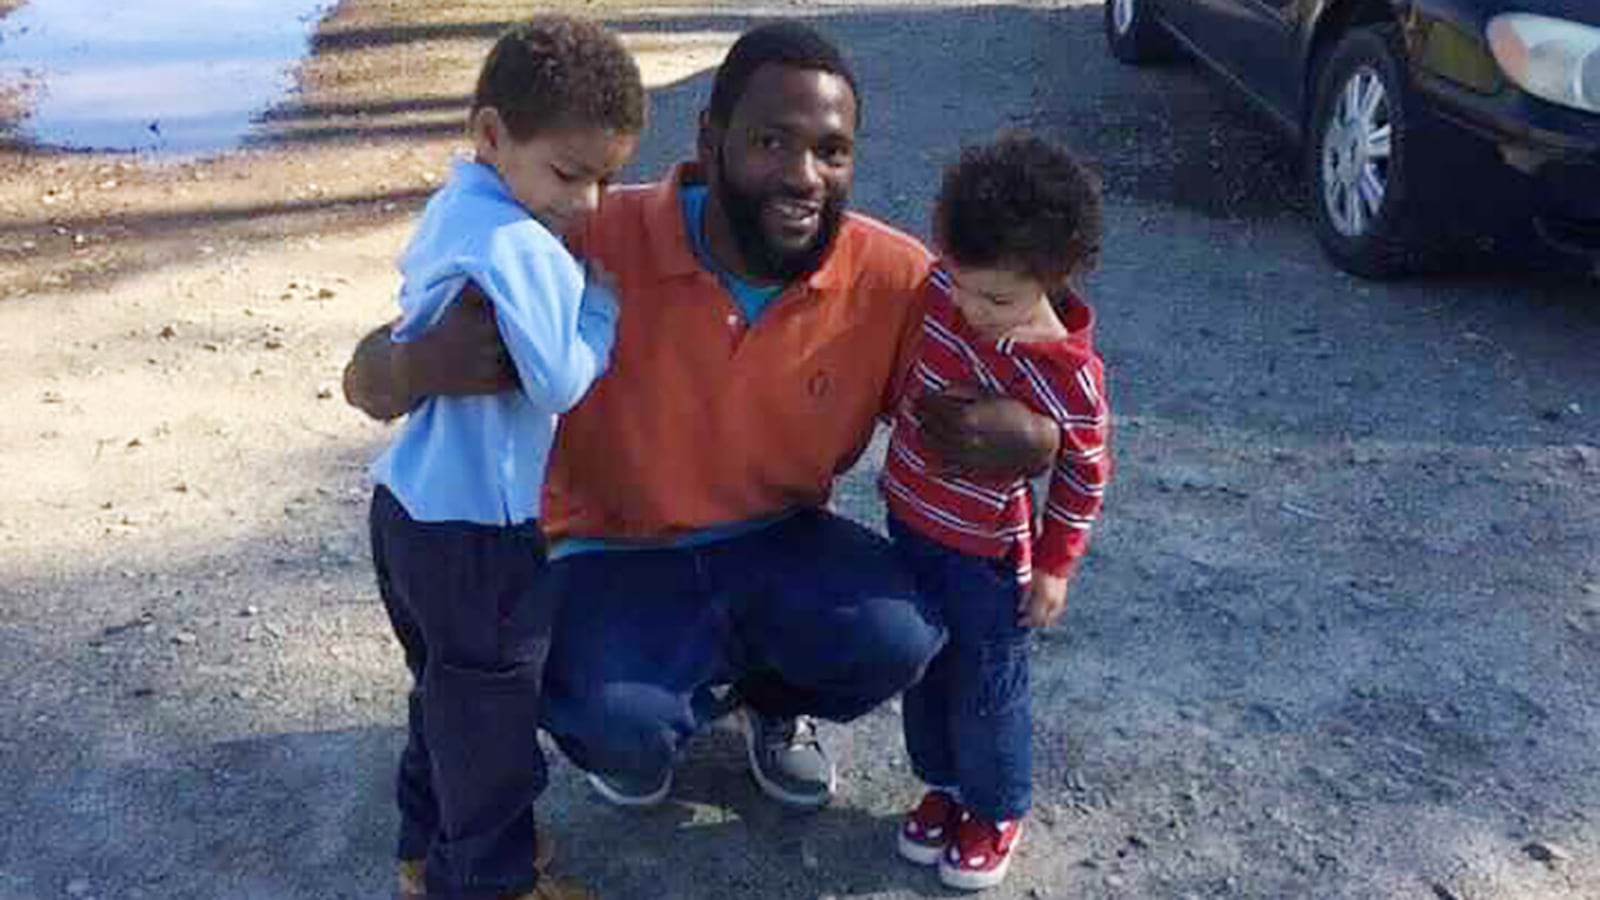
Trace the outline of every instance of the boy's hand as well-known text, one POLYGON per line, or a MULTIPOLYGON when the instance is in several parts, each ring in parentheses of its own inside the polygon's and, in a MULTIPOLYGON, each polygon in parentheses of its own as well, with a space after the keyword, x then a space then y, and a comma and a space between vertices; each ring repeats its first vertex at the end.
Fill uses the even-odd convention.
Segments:
POLYGON ((586 278, 589 282, 602 288, 616 299, 620 296, 616 278, 596 260, 587 258, 584 262, 586 278))
POLYGON ((621 312, 620 297, 615 277, 597 261, 592 259, 584 261, 585 277, 585 286, 581 302, 580 319, 598 316, 607 323, 614 337, 615 323, 621 312))
POLYGON ((1025 627, 1042 628, 1054 624, 1066 610, 1068 578, 1035 571, 1032 576, 1031 587, 1019 605, 1019 623, 1025 627))

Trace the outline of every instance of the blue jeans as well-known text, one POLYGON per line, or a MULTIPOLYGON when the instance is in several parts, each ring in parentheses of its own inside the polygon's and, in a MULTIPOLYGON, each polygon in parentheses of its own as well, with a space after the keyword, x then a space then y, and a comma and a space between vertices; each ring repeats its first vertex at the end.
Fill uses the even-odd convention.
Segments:
POLYGON ((733 683, 742 699, 762 714, 776 716, 812 715, 843 722, 859 717, 917 680, 944 640, 942 629, 927 621, 910 577, 898 566, 888 542, 863 527, 822 511, 802 511, 773 525, 706 546, 635 551, 583 553, 552 562, 548 587, 563 597, 545 680, 544 725, 575 764, 591 772, 653 779, 666 773, 683 742, 721 710, 710 688, 733 683))
POLYGON ((409 732, 396 780, 400 819, 397 854, 400 859, 425 859, 428 896, 443 898, 501 897, 536 886, 534 801, 547 785, 545 763, 536 738, 543 668, 547 657, 554 610, 538 587, 546 571, 544 541, 536 523, 501 528, 461 522, 415 522, 387 489, 379 485, 373 496, 370 521, 373 556, 380 592, 414 680, 409 699, 409 732))
POLYGON ((947 629, 950 640, 930 664, 923 679, 904 694, 903 727, 907 750, 915 773, 927 785, 959 789, 963 803, 980 817, 994 822, 1021 818, 1031 806, 1031 718, 1028 629, 1018 624, 1022 588, 1008 563, 959 553, 920 535, 891 517, 887 526, 897 554, 914 577, 932 616, 947 629))

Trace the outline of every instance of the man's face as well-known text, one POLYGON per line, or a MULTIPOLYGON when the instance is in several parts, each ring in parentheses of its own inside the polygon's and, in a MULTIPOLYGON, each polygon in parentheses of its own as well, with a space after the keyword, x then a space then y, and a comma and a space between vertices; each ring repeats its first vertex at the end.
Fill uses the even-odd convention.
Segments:
POLYGON ((706 160, 713 198, 722 208, 750 278, 787 281, 816 270, 837 232, 853 182, 856 100, 847 80, 827 72, 774 64, 757 69, 724 128, 711 127, 707 137, 711 157, 706 160))

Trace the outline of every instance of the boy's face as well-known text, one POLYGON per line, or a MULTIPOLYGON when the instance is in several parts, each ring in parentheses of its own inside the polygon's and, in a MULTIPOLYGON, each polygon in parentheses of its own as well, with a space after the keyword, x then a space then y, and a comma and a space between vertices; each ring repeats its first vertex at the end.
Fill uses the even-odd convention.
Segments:
POLYGON ((473 115, 472 130, 478 161, 494 166, 518 202, 555 235, 565 234, 598 206, 601 191, 634 154, 639 137, 602 128, 577 128, 537 133, 522 141, 512 136, 495 110, 486 107, 473 115))
POLYGON ((969 326, 986 338, 998 340, 1018 329, 1035 322, 1043 307, 1048 309, 1047 286, 1034 277, 1018 271, 996 268, 962 267, 946 259, 945 268, 952 277, 954 302, 969 326))

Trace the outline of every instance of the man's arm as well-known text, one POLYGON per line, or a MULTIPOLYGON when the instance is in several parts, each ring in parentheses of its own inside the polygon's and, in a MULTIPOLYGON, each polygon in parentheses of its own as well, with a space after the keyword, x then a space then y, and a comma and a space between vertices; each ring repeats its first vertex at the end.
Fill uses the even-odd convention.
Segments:
POLYGON ((344 371, 343 384, 346 401, 376 420, 389 421, 407 413, 425 396, 493 394, 517 387, 517 376, 500 338, 492 308, 477 287, 469 283, 458 302, 453 303, 440 321, 413 341, 392 342, 389 324, 374 330, 361 339, 344 371))

